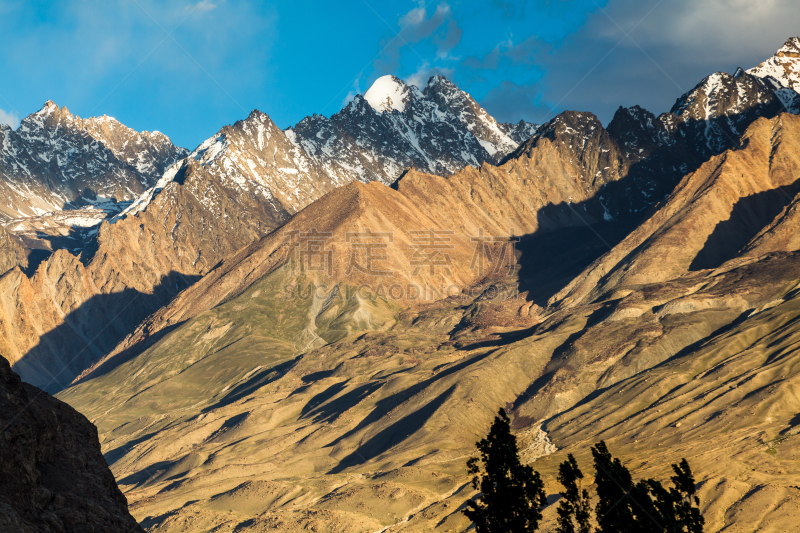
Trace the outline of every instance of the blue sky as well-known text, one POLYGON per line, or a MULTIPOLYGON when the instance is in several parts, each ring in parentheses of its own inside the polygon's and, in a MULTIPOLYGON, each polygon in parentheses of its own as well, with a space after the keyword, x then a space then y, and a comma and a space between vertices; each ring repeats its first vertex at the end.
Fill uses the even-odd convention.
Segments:
POLYGON ((559 0, 415 1, 401 0, 283 1, 261 2, 246 0, 82 0, 42 1, 0 0, 0 122, 14 124, 50 99, 83 117, 107 114, 138 130, 160 130, 188 149, 256 108, 268 113, 280 127, 288 127, 311 113, 331 115, 378 77, 389 72, 419 85, 434 73, 445 74, 500 120, 541 122, 568 108, 594 112, 606 123, 619 105, 640 104, 655 112, 667 111, 676 98, 711 72, 753 66, 770 55, 790 36, 800 33, 795 0, 559 0))

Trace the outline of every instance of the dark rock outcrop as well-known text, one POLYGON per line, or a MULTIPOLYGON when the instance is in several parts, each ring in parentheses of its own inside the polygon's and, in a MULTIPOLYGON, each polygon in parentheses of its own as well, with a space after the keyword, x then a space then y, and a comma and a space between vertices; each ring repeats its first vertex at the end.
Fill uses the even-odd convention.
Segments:
POLYGON ((132 533, 143 531, 127 510, 127 500, 118 488, 101 452, 96 428, 83 416, 66 404, 27 384, 23 384, 4 358, 0 358, 0 424, 3 428, 0 439, 0 531, 23 533, 76 532, 132 533))

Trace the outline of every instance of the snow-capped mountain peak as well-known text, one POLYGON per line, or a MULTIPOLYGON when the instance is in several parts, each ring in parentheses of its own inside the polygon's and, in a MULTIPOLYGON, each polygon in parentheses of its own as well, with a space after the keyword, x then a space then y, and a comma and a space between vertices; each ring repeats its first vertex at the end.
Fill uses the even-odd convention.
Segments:
POLYGON ((368 90, 364 93, 363 97, 377 113, 396 110, 402 113, 406 108, 406 102, 413 89, 405 84, 402 80, 392 75, 386 75, 377 79, 368 90))
POLYGON ((800 37, 795 36, 788 39, 784 45, 780 48, 776 54, 776 56, 781 57, 785 57, 800 58, 800 37))
POLYGON ((155 182, 171 164, 186 156, 187 150, 174 146, 165 135, 140 134, 110 117, 83 119, 48 99, 39 110, 22 119, 17 130, 3 128, 0 132, 0 196, 6 200, 0 207, 0 219, 15 218, 38 215, 68 206, 83 205, 98 199, 132 200, 155 182))
POLYGON ((298 148, 290 131, 282 132, 265 113, 254 109, 247 118, 225 127, 202 143, 186 158, 168 168, 155 185, 143 194, 127 209, 114 218, 114 222, 147 209, 161 191, 182 186, 184 192, 193 197, 211 216, 225 218, 231 211, 257 234, 261 235, 285 219, 288 215, 297 211, 333 188, 329 180, 315 165, 302 148, 298 148))
POLYGON ((786 41, 784 45, 777 51, 775 55, 746 72, 750 74, 761 78, 765 78, 773 80, 782 87, 793 90, 800 93, 800 37, 792 37, 786 41))
POLYGON ((211 215, 224 215, 226 206, 238 202, 250 221, 262 222, 259 231, 264 231, 334 188, 355 181, 392 183, 409 167, 440 175, 453 174, 468 165, 478 167, 485 162, 496 163, 530 136, 537 127, 529 123, 500 124, 468 95, 442 76, 431 77, 424 91, 390 75, 378 78, 363 95, 357 95, 339 112, 329 118, 316 114, 305 118, 293 127, 281 131, 265 113, 255 110, 246 119, 225 127, 201 144, 184 160, 167 169, 162 178, 115 220, 137 213, 147 208, 163 189, 167 194, 179 185, 183 192, 192 195, 211 215), (266 205, 266 213, 258 214, 257 204, 266 205))
POLYGON ((377 79, 363 95, 357 95, 339 112, 328 118, 316 115, 305 119, 285 132, 295 145, 306 152, 329 177, 333 183, 344 184, 352 180, 394 182, 409 166, 428 173, 443 175, 451 174, 469 165, 478 167, 485 162, 497 163, 535 132, 535 126, 525 122, 515 125, 498 123, 474 99, 443 76, 432 76, 422 91, 391 74, 377 79))

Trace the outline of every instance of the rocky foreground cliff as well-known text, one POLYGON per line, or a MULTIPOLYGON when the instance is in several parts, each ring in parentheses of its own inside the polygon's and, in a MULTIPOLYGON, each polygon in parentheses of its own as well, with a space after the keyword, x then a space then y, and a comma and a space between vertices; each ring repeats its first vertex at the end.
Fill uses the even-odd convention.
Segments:
POLYGON ((0 469, 3 473, 0 483, 0 531, 20 533, 83 532, 134 533, 143 531, 128 512, 126 499, 120 491, 101 453, 96 428, 73 408, 30 385, 22 383, 6 361, 0 358, 0 469))

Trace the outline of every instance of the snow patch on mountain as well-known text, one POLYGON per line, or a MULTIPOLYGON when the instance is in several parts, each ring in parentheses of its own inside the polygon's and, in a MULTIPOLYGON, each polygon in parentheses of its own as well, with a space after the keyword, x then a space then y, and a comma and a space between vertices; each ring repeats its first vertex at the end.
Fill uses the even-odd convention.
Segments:
POLYGON ((386 75, 377 79, 368 90, 364 93, 363 97, 375 111, 382 112, 395 110, 402 113, 405 109, 405 96, 409 91, 409 87, 404 84, 401 80, 391 75, 386 75))
POLYGON ((0 219, 12 219, 29 216, 40 216, 57 210, 88 205, 100 198, 113 199, 120 201, 132 200, 153 184, 169 165, 186 156, 187 150, 174 146, 167 137, 160 133, 136 132, 108 116, 84 119, 71 114, 66 107, 58 107, 53 101, 47 101, 40 110, 23 119, 16 131, 9 128, 0 128, 0 199, 0 219))
POLYGON ((777 51, 775 55, 746 72, 750 74, 762 78, 771 78, 785 88, 794 90, 796 92, 800 93, 800 37, 792 37, 777 51))

